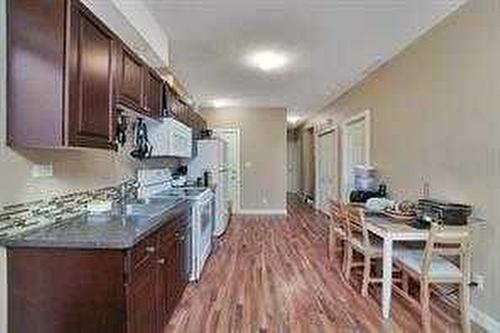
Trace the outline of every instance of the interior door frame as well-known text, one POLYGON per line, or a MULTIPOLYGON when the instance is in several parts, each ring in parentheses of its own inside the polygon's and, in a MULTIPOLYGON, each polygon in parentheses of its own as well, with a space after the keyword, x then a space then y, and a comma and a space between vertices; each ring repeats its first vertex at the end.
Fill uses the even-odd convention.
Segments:
POLYGON ((236 193, 236 202, 234 203, 233 214, 238 214, 241 209, 241 203, 240 201, 242 184, 241 179, 241 166, 240 161, 241 159, 240 128, 235 127, 233 128, 213 128, 215 134, 223 132, 226 133, 236 133, 236 147, 237 151, 236 156, 236 172, 237 170, 236 181, 237 186, 236 193))
POLYGON ((342 176, 340 188, 341 188, 341 198, 347 202, 349 198, 346 192, 346 187, 348 183, 349 171, 347 165, 346 150, 347 152, 347 129, 350 125, 359 121, 365 121, 365 158, 366 164, 371 164, 371 128, 372 124, 371 119, 371 109, 366 109, 366 110, 355 115, 343 121, 341 128, 341 154, 342 176))
MULTIPOLYGON (((319 191, 319 172, 320 154, 319 147, 320 149, 319 141, 321 136, 327 135, 333 132, 337 135, 336 145, 337 150, 336 150, 337 166, 336 170, 337 183, 340 184, 340 182, 338 178, 339 176, 340 167, 341 163, 339 163, 340 151, 340 145, 339 145, 341 138, 339 131, 340 127, 337 125, 333 125, 327 127, 317 128, 314 136, 315 144, 314 143, 316 157, 315 162, 315 201, 314 205, 317 210, 320 210, 327 214, 329 213, 324 211, 320 208, 319 191)), ((339 187, 336 191, 339 198, 340 198, 339 187)))

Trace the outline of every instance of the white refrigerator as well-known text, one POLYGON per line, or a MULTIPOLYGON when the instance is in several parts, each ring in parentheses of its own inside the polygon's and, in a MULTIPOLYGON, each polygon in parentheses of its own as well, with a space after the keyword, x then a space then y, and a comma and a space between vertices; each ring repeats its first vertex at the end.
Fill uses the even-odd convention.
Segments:
POLYGON ((203 173, 206 171, 210 171, 212 175, 215 188, 215 220, 213 235, 218 236, 223 234, 227 227, 229 219, 229 215, 228 206, 225 201, 224 193, 226 184, 224 157, 226 147, 226 143, 224 140, 218 138, 199 140, 197 142, 197 156, 188 163, 188 177, 195 179, 198 177, 203 177, 203 173))

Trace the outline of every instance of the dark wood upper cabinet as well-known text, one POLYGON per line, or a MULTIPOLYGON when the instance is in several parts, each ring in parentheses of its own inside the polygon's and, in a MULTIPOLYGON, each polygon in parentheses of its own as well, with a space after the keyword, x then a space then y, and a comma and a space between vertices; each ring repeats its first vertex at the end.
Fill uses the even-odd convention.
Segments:
POLYGON ((110 148, 113 140, 114 88, 114 71, 116 46, 117 42, 113 33, 102 24, 90 11, 79 4, 75 4, 72 8, 71 15, 71 45, 69 49, 69 98, 68 102, 69 108, 69 145, 74 146, 82 146, 110 148))
POLYGON ((8 35, 8 78, 7 82, 8 124, 8 144, 13 145, 36 147, 56 147, 79 146, 102 148, 110 148, 112 136, 113 99, 113 66, 115 54, 115 36, 88 10, 76 0, 56 0, 33 3, 29 0, 7 1, 8 35))
POLYGON ((7 77, 7 140, 9 145, 46 148, 63 147, 113 148, 113 142, 116 107, 118 103, 151 117, 159 117, 163 108, 163 79, 121 42, 118 37, 89 10, 77 0, 55 0, 34 2, 30 0, 7 1, 7 77))
POLYGON ((144 85, 143 108, 143 112, 147 115, 155 118, 160 116, 162 112, 163 104, 163 81, 160 76, 150 69, 146 69, 144 72, 144 85))
POLYGON ((144 87, 143 76, 143 62, 130 50, 126 46, 122 44, 120 48, 118 62, 118 76, 119 84, 118 97, 119 103, 123 104, 132 109, 138 110, 142 107, 143 101, 143 91, 144 87))
POLYGON ((168 112, 162 112, 163 116, 172 117, 188 126, 193 129, 193 139, 199 139, 201 131, 207 128, 207 123, 203 117, 198 113, 194 111, 192 107, 185 102, 182 98, 169 84, 165 83, 164 85, 165 95, 165 107, 164 109, 168 112))
POLYGON ((35 4, 29 0, 7 1, 7 32, 8 36, 7 59, 7 79, 8 143, 23 146, 59 146, 64 144, 64 132, 63 128, 64 120, 65 86, 64 74, 65 60, 65 26, 67 18, 66 11, 66 1, 62 0, 46 1, 35 4))

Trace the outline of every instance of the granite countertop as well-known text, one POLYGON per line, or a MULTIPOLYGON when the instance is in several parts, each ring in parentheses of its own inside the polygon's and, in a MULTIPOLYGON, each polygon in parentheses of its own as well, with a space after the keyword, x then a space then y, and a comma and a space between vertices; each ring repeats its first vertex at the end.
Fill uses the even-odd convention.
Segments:
POLYGON ((189 201, 181 198, 164 198, 160 199, 152 199, 145 202, 137 202, 129 203, 127 213, 127 206, 117 205, 111 212, 94 214, 87 213, 36 229, 24 232, 15 236, 0 238, 0 245, 10 248, 28 247, 49 248, 107 249, 125 249, 130 248, 155 231, 167 221, 169 217, 190 207, 189 201))

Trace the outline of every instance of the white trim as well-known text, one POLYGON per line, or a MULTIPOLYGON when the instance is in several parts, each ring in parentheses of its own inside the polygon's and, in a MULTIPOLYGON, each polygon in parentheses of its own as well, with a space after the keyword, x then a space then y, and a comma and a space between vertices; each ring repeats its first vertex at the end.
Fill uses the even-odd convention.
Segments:
POLYGON ((236 139, 237 153, 236 160, 237 180, 236 201, 234 206, 234 210, 233 214, 238 214, 241 209, 241 191, 242 187, 241 178, 242 171, 241 170, 241 149, 240 132, 240 128, 216 128, 212 130, 214 130, 215 134, 223 132, 228 133, 236 133, 236 139))
POLYGON ((470 312, 472 321, 473 321, 484 329, 488 332, 500 332, 500 322, 499 322, 491 317, 485 313, 481 311, 476 308, 471 306, 470 308, 470 312))
POLYGON ((341 128, 342 129, 341 134, 341 165, 342 165, 340 186, 341 190, 341 198, 346 201, 349 199, 346 196, 345 189, 347 182, 348 177, 349 177, 347 168, 346 163, 345 153, 347 149, 346 142, 346 137, 347 127, 351 124, 360 121, 364 120, 366 124, 365 129, 365 147, 366 145, 365 158, 366 164, 371 164, 371 125, 372 127, 371 118, 371 110, 368 109, 364 111, 359 113, 354 116, 347 119, 342 123, 341 128))
POLYGON ((285 209, 271 209, 267 210, 255 209, 240 209, 238 213, 240 215, 287 215, 287 210, 285 209))

